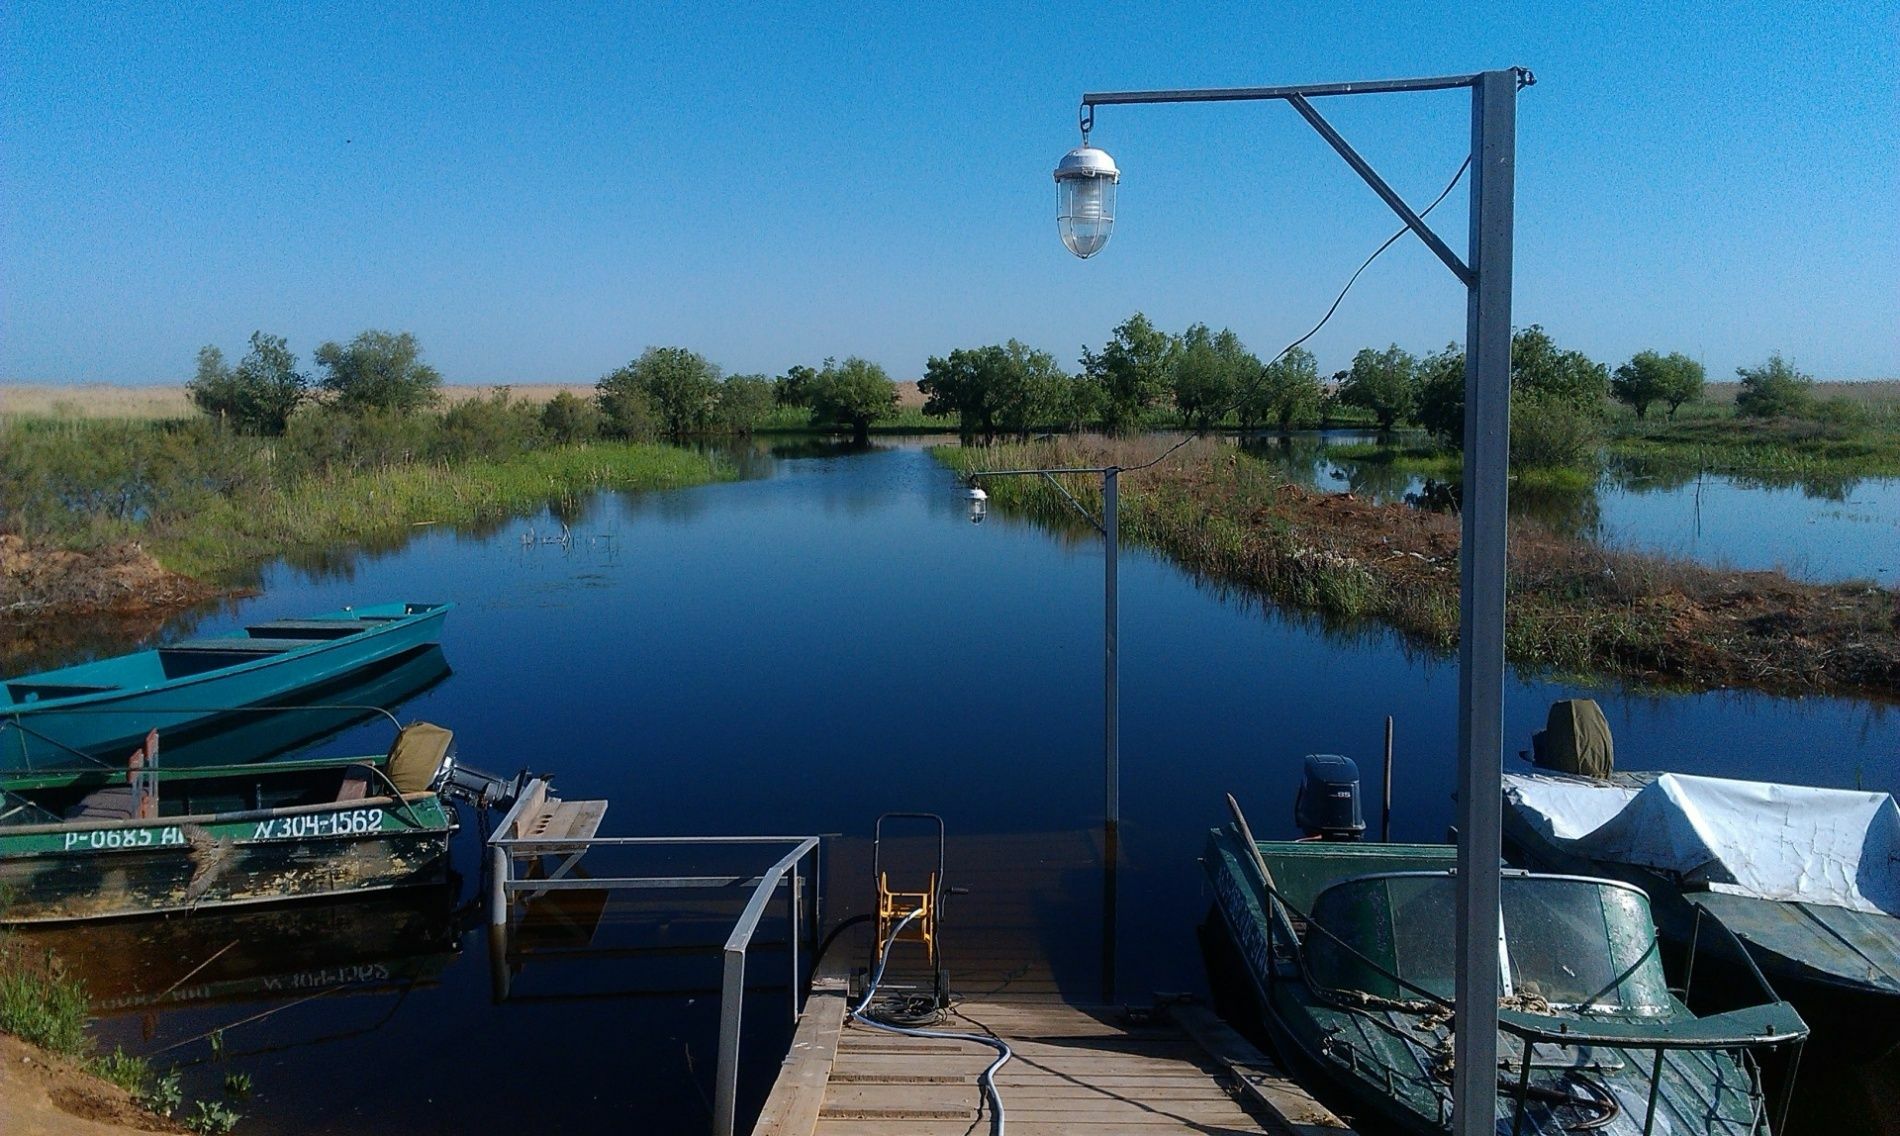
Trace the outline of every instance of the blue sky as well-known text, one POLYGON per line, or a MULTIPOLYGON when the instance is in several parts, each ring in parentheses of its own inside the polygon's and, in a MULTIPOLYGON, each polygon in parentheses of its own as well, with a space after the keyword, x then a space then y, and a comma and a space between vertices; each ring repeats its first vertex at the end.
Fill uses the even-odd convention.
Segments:
MULTIPOLYGON (((451 382, 590 381, 654 344, 684 344, 738 373, 858 353, 914 379, 929 355, 1015 336, 1069 361, 1136 309, 1173 330, 1204 320, 1268 355, 1315 321, 1352 268, 1396 226, 1391 215, 1283 104, 1102 108, 1094 137, 1124 168, 1116 235, 1101 256, 1077 262, 1057 242, 1050 168, 1076 140, 1075 105, 1084 89, 1243 85, 1451 73, 1525 64, 1540 81, 1520 98, 1515 315, 1612 364, 1645 347, 1689 352, 1719 378, 1778 349, 1821 378, 1900 377, 1900 9, 1891 3, 1434 5, 1332 3, 1231 5, 417 5, 6 5, 0 11, 0 381, 182 381, 205 342, 239 355, 254 328, 285 335, 299 354, 370 327, 413 331, 451 382)), ((1410 238, 1372 268, 1312 347, 1329 370, 1366 344, 1431 350, 1463 335, 1463 289, 1410 238)), ((1470 136, 1463 92, 1328 100, 1321 108, 1415 204, 1427 202, 1457 167, 1470 136)), ((1432 220, 1462 250, 1463 186, 1432 220)))

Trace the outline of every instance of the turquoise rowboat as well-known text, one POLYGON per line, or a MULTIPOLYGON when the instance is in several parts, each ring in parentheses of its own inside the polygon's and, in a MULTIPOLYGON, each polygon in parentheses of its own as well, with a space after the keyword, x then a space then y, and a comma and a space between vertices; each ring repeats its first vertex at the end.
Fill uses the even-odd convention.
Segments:
POLYGON ((123 656, 0 681, 0 773, 83 766, 101 759, 118 760, 155 728, 177 743, 222 724, 250 709, 309 699, 311 693, 437 643, 449 603, 394 603, 349 608, 308 618, 271 620, 246 626, 244 634, 189 640, 123 656))

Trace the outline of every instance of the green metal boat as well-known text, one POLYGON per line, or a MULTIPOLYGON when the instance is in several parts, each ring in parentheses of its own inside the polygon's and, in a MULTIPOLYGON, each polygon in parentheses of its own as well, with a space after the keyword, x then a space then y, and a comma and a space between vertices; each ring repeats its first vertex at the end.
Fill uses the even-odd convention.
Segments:
POLYGON ((353 607, 308 618, 269 620, 248 625, 242 634, 186 640, 150 650, 0 681, 0 772, 75 767, 93 759, 117 759, 155 728, 180 743, 192 732, 215 728, 251 707, 271 707, 314 696, 365 671, 436 644, 451 603, 390 603, 353 607))
MULTIPOLYGON (((1333 841, 1253 842, 1240 822, 1209 833, 1204 860, 1219 918, 1236 952, 1259 1023, 1285 1060, 1348 1111, 1406 1133, 1435 1134, 1450 1131, 1455 878, 1454 847, 1333 841)), ((1613 880, 1506 872, 1501 880, 1503 929, 1496 1131, 1501 1134, 1766 1134, 1771 1127, 1756 1054, 1765 1048, 1798 1047, 1808 1030, 1790 1006, 1772 999, 1749 1009, 1698 1018, 1667 988, 1645 895, 1613 880)))
POLYGON ((456 777, 449 730, 425 722, 405 726, 387 755, 159 769, 155 730, 125 767, 0 775, 0 924, 60 922, 276 902, 440 883, 446 878, 448 846, 457 821, 444 795, 456 777))

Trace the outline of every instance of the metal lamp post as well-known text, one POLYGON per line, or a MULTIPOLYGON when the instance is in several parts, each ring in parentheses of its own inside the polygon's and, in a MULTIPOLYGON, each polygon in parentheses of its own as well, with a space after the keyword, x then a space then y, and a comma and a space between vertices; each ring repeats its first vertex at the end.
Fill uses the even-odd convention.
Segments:
POLYGON ((1517 91, 1535 81, 1529 71, 1520 68, 1457 76, 1304 86, 1088 93, 1081 100, 1082 144, 1056 168, 1061 239, 1078 257, 1091 257, 1105 245, 1113 225, 1113 189, 1120 175, 1111 158, 1088 144, 1095 108, 1101 105, 1272 100, 1288 102, 1468 288, 1461 566, 1456 981, 1453 1095, 1455 1131, 1462 1136, 1489 1136, 1494 1130, 1501 930, 1499 882, 1509 415, 1515 116, 1517 91), (1467 258, 1460 259, 1314 108, 1311 99, 1358 94, 1420 92, 1462 88, 1472 90, 1471 197, 1467 258))

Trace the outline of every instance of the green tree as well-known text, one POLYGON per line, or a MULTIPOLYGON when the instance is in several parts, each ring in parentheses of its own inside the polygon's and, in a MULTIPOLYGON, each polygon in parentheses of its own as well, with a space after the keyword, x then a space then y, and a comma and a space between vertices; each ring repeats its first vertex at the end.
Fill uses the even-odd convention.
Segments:
POLYGON ((1813 404, 1813 378, 1800 371, 1776 352, 1765 363, 1736 369, 1742 385, 1736 399, 1736 410, 1739 415, 1750 417, 1798 416, 1808 412, 1813 404))
POLYGON ((1630 406, 1639 420, 1646 418, 1647 409, 1653 403, 1661 401, 1666 390, 1668 366, 1660 354, 1652 350, 1645 350, 1636 354, 1614 371, 1610 383, 1610 392, 1616 400, 1630 406))
POLYGON ((1681 404, 1700 397, 1704 383, 1704 371, 1701 364, 1680 353, 1661 355, 1651 349, 1637 354, 1613 372, 1609 392, 1619 401, 1632 407, 1638 419, 1644 419, 1649 406, 1658 402, 1667 403, 1671 418, 1681 404))
POLYGON ((1606 366, 1577 351, 1560 349, 1540 325, 1532 325, 1514 332, 1511 345, 1512 389, 1514 396, 1533 394, 1551 397, 1563 404, 1595 413, 1609 391, 1609 372, 1606 366))
POLYGON ((540 414, 527 402, 513 400, 511 389, 503 385, 488 396, 465 399, 452 405, 442 414, 433 447, 436 456, 449 461, 510 458, 539 447, 545 438, 540 414))
MULTIPOLYGON (((809 408, 811 387, 819 375, 819 370, 804 365, 793 365, 774 382, 774 393, 777 403, 782 406, 797 406, 809 408)), ((832 361, 828 359, 824 362, 829 366, 832 361)))
POLYGON ((633 441, 647 441, 659 436, 660 422, 647 395, 627 377, 627 368, 622 368, 597 381, 595 401, 601 416, 601 432, 612 437, 633 441))
POLYGON ((1705 369, 1701 363, 1680 353, 1672 353, 1663 359, 1668 365, 1667 381, 1662 398, 1668 408, 1668 415, 1672 420, 1679 407, 1686 403, 1701 400, 1705 385, 1705 369))
POLYGON ((771 414, 775 404, 774 383, 763 375, 750 374, 730 376, 717 386, 716 417, 721 428, 730 433, 748 436, 771 414))
POLYGON ((563 390, 557 393, 541 410, 541 423, 544 431, 557 444, 572 444, 596 439, 601 432, 603 415, 597 403, 578 397, 570 391, 563 390))
POLYGON ((342 408, 349 411, 386 410, 407 413, 434 405, 439 395, 441 376, 435 369, 421 361, 421 349, 413 334, 371 330, 362 332, 346 346, 329 341, 319 346, 312 357, 326 372, 317 384, 342 408))
POLYGON ((1143 314, 1137 313, 1116 328, 1099 354, 1085 348, 1081 360, 1085 375, 1100 391, 1103 426, 1111 432, 1121 432, 1138 427, 1150 407, 1167 393, 1170 368, 1177 346, 1175 338, 1156 328, 1143 314))
POLYGON ((1204 431, 1214 426, 1233 409, 1243 390, 1258 385, 1260 363, 1230 329, 1213 334, 1205 324, 1196 323, 1180 337, 1170 370, 1170 381, 1175 402, 1186 421, 1196 429, 1204 431))
MULTIPOLYGON (((1529 407, 1531 400, 1542 400, 1535 414, 1539 424, 1563 413, 1589 420, 1591 428, 1583 432, 1594 438, 1602 401, 1610 388, 1609 370, 1579 352, 1560 349, 1539 324, 1518 330, 1513 336, 1511 386, 1514 407, 1529 407)), ((1463 444, 1466 354, 1458 344, 1454 343, 1419 362, 1413 419, 1444 444, 1456 448, 1463 444)), ((1560 444, 1537 449, 1540 454, 1571 448, 1567 439, 1560 444)), ((1514 408, 1514 438, 1519 426, 1514 408)))
POLYGON ((1450 342, 1444 349, 1420 359, 1413 418, 1422 427, 1431 432, 1440 443, 1459 449, 1463 442, 1465 375, 1466 360, 1462 347, 1450 342))
POLYGON ((1585 464, 1600 444, 1597 415, 1580 413, 1574 404, 1558 396, 1532 390, 1512 399, 1509 445, 1510 460, 1513 465, 1536 468, 1576 467, 1585 464))
POLYGON ((957 417, 961 436, 968 440, 981 433, 987 438, 995 435, 995 420, 1000 400, 997 390, 1001 350, 995 347, 953 349, 947 356, 927 358, 924 376, 919 380, 919 390, 925 397, 923 414, 933 417, 957 417))
POLYGON ((895 386, 881 366, 853 355, 840 364, 828 362, 811 386, 812 425, 820 427, 850 427, 856 442, 867 442, 870 423, 891 415, 895 409, 897 395, 895 386))
POLYGON ((1037 426, 1064 424, 1076 379, 1067 372, 1052 353, 1032 348, 1012 338, 1002 347, 1008 362, 1007 374, 1009 379, 999 414, 999 422, 1006 431, 1025 437, 1037 426))
POLYGON ((649 347, 636 359, 596 383, 597 392, 611 392, 617 395, 638 391, 661 432, 675 438, 709 429, 718 392, 719 368, 695 352, 679 347, 649 347))
POLYGON ((234 371, 226 366, 219 349, 210 345, 200 350, 197 375, 186 387, 196 407, 246 433, 282 435, 292 412, 308 397, 308 377, 296 369, 296 357, 288 350, 285 338, 258 332, 250 337, 251 348, 234 371))
POLYGON ((1295 421, 1313 419, 1318 416, 1321 397, 1320 382, 1315 357, 1302 347, 1294 346, 1272 363, 1253 367, 1253 377, 1242 380, 1242 390, 1237 403, 1242 426, 1247 429, 1260 422, 1274 422, 1282 433, 1289 430, 1295 421))
POLYGON ((991 439, 1000 431, 1025 436, 1033 427, 1066 421, 1069 378, 1053 355, 1011 339, 1006 344, 951 351, 947 356, 929 358, 919 389, 926 397, 923 413, 937 417, 957 416, 961 435, 970 439, 979 433, 991 439))
POLYGON ((1351 367, 1339 390, 1340 401, 1374 413, 1381 431, 1391 431, 1397 422, 1410 416, 1415 405, 1418 362, 1411 354, 1393 344, 1383 351, 1363 349, 1356 354, 1351 367))

